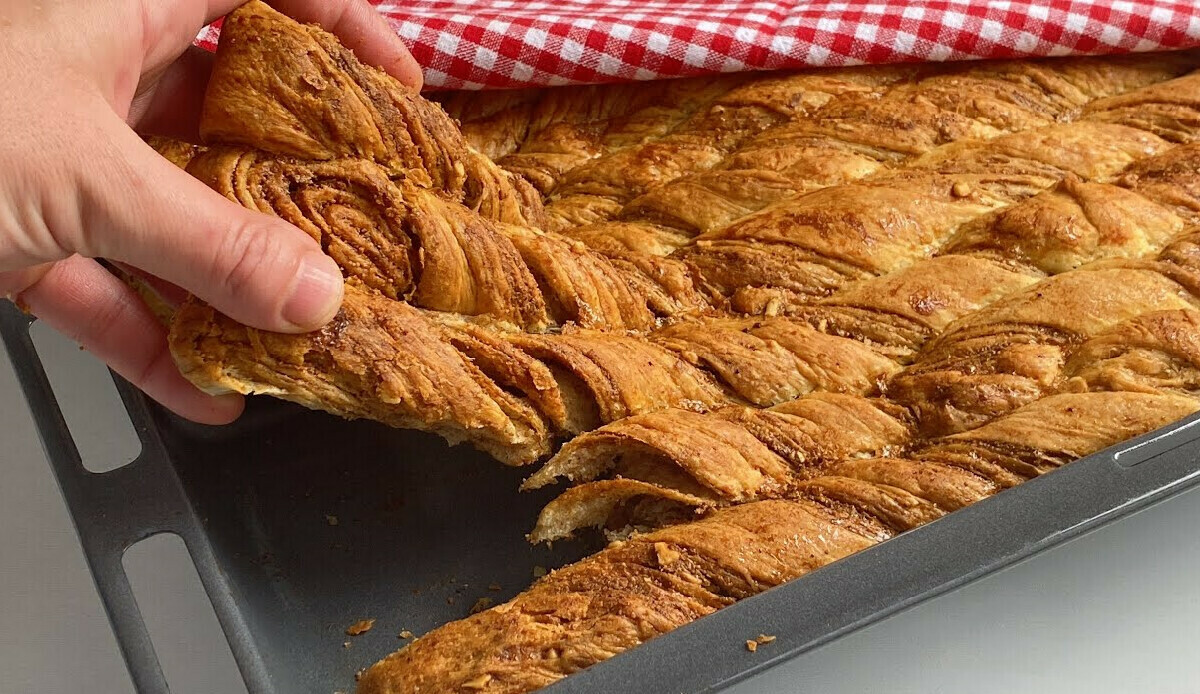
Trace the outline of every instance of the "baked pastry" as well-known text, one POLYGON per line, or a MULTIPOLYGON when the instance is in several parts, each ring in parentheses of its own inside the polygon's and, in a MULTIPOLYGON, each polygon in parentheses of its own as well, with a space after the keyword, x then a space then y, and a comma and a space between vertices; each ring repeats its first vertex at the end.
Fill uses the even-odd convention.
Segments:
POLYGON ((557 475, 589 482, 567 491, 543 511, 534 538, 555 539, 589 524, 636 531, 595 555, 553 573, 508 603, 434 630, 366 671, 359 693, 415 691, 529 691, 712 612, 1062 465, 1200 410, 1200 287, 1195 282, 1197 232, 1187 228, 1152 259, 1100 260, 1043 280, 955 321, 882 389, 896 400, 815 394, 766 410, 734 408, 703 414, 674 410, 628 418, 576 438, 530 481, 538 485, 557 475))
POLYGON ((171 318, 171 349, 184 374, 205 389, 270 394, 345 416, 362 417, 472 443, 510 465, 550 458, 526 486, 576 482, 543 511, 531 537, 545 541, 598 525, 622 538, 605 551, 550 575, 513 601, 434 631, 365 673, 360 692, 529 691, 732 603, 1075 459, 1200 409, 1200 279, 1193 225, 1200 221, 1200 78, 1196 54, 872 68, 724 77, 673 82, 651 97, 638 85, 444 96, 445 110, 361 64, 331 36, 252 2, 228 17, 204 109, 201 146, 157 141, 164 155, 234 201, 290 221, 317 239, 347 274, 346 302, 331 325, 305 336, 251 330, 190 299, 171 318))
MULTIPOLYGON (((402 421, 477 444, 511 462, 529 462, 552 450, 554 441, 623 417, 670 407, 705 409, 724 404, 774 405, 816 390, 869 394, 923 340, 959 312, 980 307, 998 289, 1036 278, 1039 273, 971 260, 972 271, 951 262, 898 279, 949 303, 933 317, 896 309, 894 287, 820 298, 843 286, 910 264, 964 228, 1067 177, 1101 181, 1171 144, 1156 134, 1116 122, 1099 102, 1080 120, 1068 122, 1089 99, 1138 87, 1144 92, 1187 67, 1187 57, 1064 61, 1061 68, 1017 63, 727 78, 719 89, 677 88, 691 111, 668 136, 627 144, 602 137, 612 150, 582 166, 595 173, 620 152, 662 152, 672 142, 709 142, 700 124, 737 110, 737 121, 772 137, 810 128, 788 160, 840 167, 833 180, 860 177, 781 202, 722 229, 726 239, 700 237, 671 256, 588 248, 575 238, 506 222, 537 217, 538 200, 521 199, 520 216, 480 200, 511 200, 522 185, 471 149, 437 108, 362 66, 335 75, 346 54, 321 30, 296 26, 255 3, 232 15, 206 100, 203 129, 209 145, 178 161, 211 186, 245 205, 282 216, 312 234, 340 262, 352 284, 437 313, 396 317, 396 321, 428 320, 427 335, 462 335, 447 323, 475 322, 471 341, 447 338, 449 361, 437 367, 512 398, 522 420, 486 428, 417 406, 402 421), (950 108, 946 92, 956 82, 981 92, 970 108, 950 108), (869 154, 873 173, 828 156, 830 148, 869 154), (907 138, 885 150, 884 130, 908 117, 907 138), (266 79, 266 64, 279 64, 283 80, 266 79), (797 239, 771 237, 779 228, 792 228, 797 239), (967 136, 994 136, 966 143, 937 144, 967 136), (393 122, 399 134, 381 134, 380 122, 393 122), (271 96, 281 83, 295 85, 282 96, 271 96)), ((218 322, 186 312, 171 331, 176 358, 203 388, 278 393, 344 415, 398 422, 393 398, 353 371, 333 378, 359 403, 302 393, 273 369, 246 369, 232 362, 261 359, 247 349, 222 351, 226 365, 195 349, 218 322)), ((614 100, 591 110, 547 106, 524 134, 544 132, 556 112, 564 123, 610 119, 604 133, 622 132, 614 100)), ((298 336, 271 340, 310 356, 304 367, 338 360, 314 356, 330 343, 325 336, 298 336)), ((730 153, 744 167, 749 152, 767 153, 765 140, 730 153)), ((366 335, 379 327, 355 326, 366 335)))
MULTIPOLYGON (((946 175, 978 175, 978 187, 1004 201, 932 238, 939 254, 924 260, 902 255, 899 269, 872 268, 873 278, 844 283, 826 299, 802 284, 800 292, 768 282, 765 301, 736 284, 731 308, 782 313, 839 335, 854 336, 898 364, 873 397, 815 393, 764 410, 742 405, 701 413, 672 409, 625 418, 575 438, 528 482, 538 486, 560 476, 579 482, 543 510, 533 538, 553 540, 590 524, 632 534, 596 555, 553 573, 504 605, 435 630, 366 672, 359 692, 442 691, 526 692, 718 609, 1042 473, 1200 409, 1195 231, 1200 149, 1188 143, 1196 132, 1184 124, 1195 107, 1198 83, 1190 77, 1128 97, 1092 104, 1078 123, 1042 129, 1042 145, 1023 144, 1019 135, 947 147, 910 165, 946 175), (1113 123, 1154 136, 1149 139, 1124 131, 1109 140, 1096 136, 1113 123)), ((854 198, 875 210, 901 207, 863 192, 854 198)), ((945 222, 941 215, 913 228, 915 240, 945 222)), ((741 284, 749 267, 736 266, 728 275, 741 284)), ((905 247, 874 243, 872 254, 905 247)), ((785 227, 766 243, 795 232, 785 227)))
POLYGON ((1101 392, 1050 396, 966 435, 935 442, 905 458, 849 459, 814 467, 810 477, 781 495, 717 510, 700 519, 636 535, 545 577, 510 602, 436 629, 366 671, 359 683, 359 694, 414 692, 523 692, 532 690, 740 600, 797 577, 1000 490, 998 484, 958 463, 978 458, 1001 470, 1042 471, 1178 419, 1200 408, 1195 397, 1158 393, 1101 392))

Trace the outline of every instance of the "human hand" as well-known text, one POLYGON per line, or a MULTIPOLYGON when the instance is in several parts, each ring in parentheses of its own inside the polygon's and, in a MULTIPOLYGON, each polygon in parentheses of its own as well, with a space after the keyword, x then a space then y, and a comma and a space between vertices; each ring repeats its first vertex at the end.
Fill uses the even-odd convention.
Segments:
MULTIPOLYGON (((214 192, 159 156, 134 131, 172 136, 196 142, 200 107, 213 57, 190 44, 201 26, 241 4, 236 0, 7 0, 0 8, 0 294, 15 301, 107 362, 113 369, 177 413, 201 423, 219 424, 235 420, 243 406, 241 395, 206 396, 179 375, 167 348, 165 330, 137 294, 92 259, 100 257, 123 263, 190 291, 239 322, 269 330, 295 333, 320 327, 335 315, 343 293, 341 271, 307 234, 281 220, 245 209, 214 192)), ((363 0, 274 0, 271 4, 298 20, 317 23, 336 34, 364 60, 419 88, 420 68, 384 20, 363 0)))

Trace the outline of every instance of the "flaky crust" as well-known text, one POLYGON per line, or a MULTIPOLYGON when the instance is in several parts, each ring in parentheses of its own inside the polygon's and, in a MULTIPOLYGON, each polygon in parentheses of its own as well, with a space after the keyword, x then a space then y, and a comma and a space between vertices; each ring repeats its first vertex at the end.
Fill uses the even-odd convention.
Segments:
POLYGON ((434 631, 364 673, 360 692, 530 691, 725 606, 1200 408, 1200 143, 1200 81, 1192 54, 838 70, 681 80, 648 90, 642 84, 443 97, 445 110, 360 63, 329 34, 293 23, 254 1, 228 19, 204 110, 204 147, 155 141, 163 154, 232 200, 291 222, 316 238, 347 274, 346 302, 334 323, 315 334, 284 336, 248 329, 191 299, 172 318, 171 349, 187 376, 204 388, 270 394, 348 417, 363 417, 471 443, 514 465, 550 457, 526 486, 573 483, 541 513, 531 538, 550 541, 595 526, 622 538, 600 553, 549 575, 513 601, 434 631))
MULTIPOLYGON (((556 540, 591 525, 633 534, 600 553, 552 574, 509 603, 433 631, 366 672, 359 689, 365 694, 406 691, 526 692, 736 601, 1121 441, 1200 410, 1200 319, 1196 214, 1200 154, 1185 123, 1199 84, 1189 76, 1168 88, 1147 87, 1145 98, 1116 98, 1087 107, 1083 120, 975 143, 954 143, 917 157, 905 169, 771 205, 682 247, 701 275, 740 311, 771 314, 758 319, 693 318, 649 334, 661 344, 696 335, 680 353, 715 373, 747 375, 755 388, 724 381, 746 403, 704 412, 670 409, 627 417, 575 437, 527 483, 538 487, 561 477, 576 483, 543 510, 531 538, 556 540), (886 362, 879 390, 837 395, 829 382, 797 394, 800 369, 770 359, 778 341, 752 342, 773 320, 856 341, 886 362), (614 587, 611 574, 641 577, 614 587), (773 403, 771 387, 790 394, 773 403), (731 333, 738 319, 754 328, 731 333)), ((837 350, 838 378, 857 373, 837 350)))

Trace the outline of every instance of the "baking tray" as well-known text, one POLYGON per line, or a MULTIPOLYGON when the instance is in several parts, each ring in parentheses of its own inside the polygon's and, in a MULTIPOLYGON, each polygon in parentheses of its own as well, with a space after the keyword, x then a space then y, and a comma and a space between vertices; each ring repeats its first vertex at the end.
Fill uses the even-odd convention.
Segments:
MULTIPOLYGON (((598 540, 533 547, 524 538, 541 506, 555 493, 520 494, 515 490, 528 469, 509 469, 466 447, 447 447, 439 438, 365 422, 349 422, 274 400, 252 398, 242 419, 230 427, 210 428, 187 423, 149 401, 118 377, 116 386, 144 448, 131 464, 99 475, 85 470, 29 334, 30 319, 5 301, 0 306, 0 329, 136 687, 143 694, 169 691, 120 561, 126 548, 158 532, 177 533, 185 542, 251 694, 353 691, 355 672, 400 646, 399 630, 420 634, 444 622, 465 616, 477 599, 505 600, 529 584, 536 567, 553 568, 599 548, 598 540), (344 648, 346 626, 370 616, 376 627, 344 648)), ((1199 415, 1087 458, 714 614, 546 688, 552 694, 575 692, 713 693, 743 678, 1191 487, 1200 479, 1199 415), (778 637, 770 646, 749 654, 744 642, 763 632, 778 637)))

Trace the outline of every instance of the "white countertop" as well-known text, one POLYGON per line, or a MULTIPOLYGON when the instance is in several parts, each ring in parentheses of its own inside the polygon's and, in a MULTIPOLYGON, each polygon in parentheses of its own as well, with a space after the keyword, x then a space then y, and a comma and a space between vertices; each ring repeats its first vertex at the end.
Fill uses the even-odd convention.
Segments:
MULTIPOLYGON (((733 688, 734 693, 811 691, 829 694, 875 691, 904 692, 1153 692, 1165 694, 1200 692, 1200 491, 1196 490, 1108 526, 1009 569, 848 636, 733 688)), ((133 691, 67 514, 6 357, 0 348, 0 469, 4 474, 0 497, 0 692, 116 694, 133 691)), ((156 566, 150 581, 134 582, 145 611, 156 614, 150 631, 158 638, 174 694, 228 691, 229 659, 221 644, 197 643, 197 632, 212 632, 214 621, 203 598, 190 591, 188 572, 156 566)))

